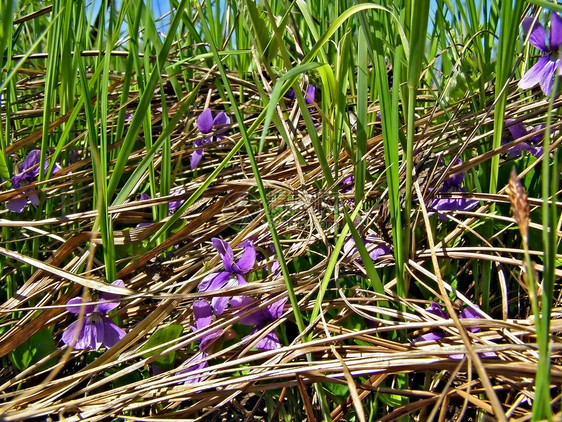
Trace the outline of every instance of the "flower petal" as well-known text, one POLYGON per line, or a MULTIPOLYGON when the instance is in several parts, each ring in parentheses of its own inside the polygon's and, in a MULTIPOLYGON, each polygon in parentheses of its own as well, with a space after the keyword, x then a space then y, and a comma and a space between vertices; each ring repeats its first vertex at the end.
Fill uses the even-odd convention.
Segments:
POLYGON ((235 272, 239 274, 244 274, 250 271, 254 267, 256 258, 256 250, 252 241, 250 240, 246 240, 241 242, 239 246, 244 247, 244 251, 241 257, 235 264, 232 269, 235 272))
POLYGON ((275 332, 274 331, 270 331, 267 335, 255 344, 254 347, 260 350, 275 350, 280 348, 281 344, 275 332))
POLYGON ((200 132, 205 134, 211 132, 213 128, 213 115, 210 109, 206 108, 199 116, 197 120, 197 125, 200 132))
POLYGON ((310 84, 307 89, 306 93, 305 94, 305 100, 306 104, 310 105, 311 104, 315 101, 316 89, 316 87, 312 84, 310 84))
POLYGON ((195 318, 196 329, 198 330, 206 327, 210 325, 212 321, 212 309, 210 305, 207 300, 201 299, 196 299, 193 304, 193 311, 195 318))
MULTIPOLYGON (((228 296, 214 296, 211 301, 211 305, 216 315, 221 315, 229 304, 233 298, 228 296)), ((231 273, 226 273, 229 274, 229 278, 227 279, 227 283, 222 286, 222 288, 227 289, 239 286, 239 281, 237 278, 233 277, 231 273)), ((236 296, 237 300, 241 296, 236 296)), ((244 282, 246 281, 242 279, 244 282)))
POLYGON ((530 147, 529 151, 534 157, 538 158, 543 155, 543 148, 541 147, 530 147))
MULTIPOLYGON (((65 345, 71 346, 74 341, 78 342, 78 341, 83 335, 83 325, 79 333, 77 333, 78 323, 80 321, 75 321, 69 325, 64 331, 62 335, 62 340, 65 345)), ((76 343, 74 347, 77 350, 81 350, 76 348, 76 343)))
POLYGON ((234 255, 231 247, 229 243, 218 238, 212 238, 211 240, 213 246, 218 252, 223 262, 226 271, 233 272, 234 259, 234 255))
MULTIPOLYGON (((207 359, 207 353, 203 352, 199 352, 191 358, 189 362, 191 365, 184 369, 180 370, 177 374, 184 374, 203 369, 209 366, 207 359)), ((184 383, 186 385, 199 382, 207 375, 201 374, 196 376, 188 378, 184 383)))
POLYGON ((101 316, 102 323, 103 327, 103 342, 104 346, 108 349, 115 345, 116 343, 124 337, 126 333, 119 327, 109 318, 105 316, 101 316))
MULTIPOLYGON (((70 313, 77 315, 80 313, 81 307, 80 305, 84 302, 83 301, 81 297, 76 297, 69 300, 66 305, 67 305, 66 310, 70 313)), ((88 315, 94 312, 94 306, 92 305, 87 304, 85 307, 85 315, 88 315)))
MULTIPOLYGON (((103 292, 98 299, 101 301, 111 301, 113 302, 102 303, 97 305, 95 311, 105 315, 120 305, 120 299, 121 295, 103 292)), ((120 287, 125 287, 124 283, 121 279, 117 279, 110 285, 120 287)))
MULTIPOLYGON (((230 299, 229 304, 231 307, 235 308, 239 308, 244 306, 247 305, 247 297, 243 295, 237 295, 239 296, 234 296, 230 299)), ((243 286, 248 284, 246 280, 239 274, 237 274, 237 285, 236 283, 236 279, 234 282, 230 283, 226 286, 224 287, 228 288, 233 287, 243 286)))
POLYGON ((231 298, 232 297, 224 296, 217 296, 212 298, 211 305, 216 315, 222 315, 228 305, 231 298))
POLYGON ((529 42, 534 46, 544 52, 549 50, 546 44, 546 32, 544 28, 541 23, 537 21, 532 17, 527 17, 522 21, 523 31, 526 37, 530 32, 529 38, 529 42))
POLYGON ((25 194, 26 195, 33 206, 36 207, 39 205, 39 199, 36 191, 32 189, 33 190, 26 191, 25 194))
POLYGON ((437 331, 431 332, 423 335, 414 339, 412 343, 416 343, 422 341, 439 341, 447 337, 447 335, 444 331, 438 330, 437 331))
POLYGON ((549 45, 551 50, 557 51, 562 43, 562 18, 558 14, 553 12, 551 15, 551 22, 549 38, 549 45))
POLYGON ((227 125, 231 123, 229 116, 224 112, 219 112, 215 117, 213 121, 213 124, 216 125, 227 125))
MULTIPOLYGON (((553 60, 549 58, 548 62, 546 63, 540 76, 539 83, 541 88, 543 92, 546 96, 550 96, 554 78, 554 75, 557 69, 558 64, 558 60, 553 60)), ((545 57, 551 57, 547 56, 545 57)))
POLYGON ((12 199, 6 201, 6 206, 10 212, 21 213, 26 206, 27 204, 27 199, 24 195, 20 195, 12 199))
POLYGON ((202 158, 204 153, 204 149, 198 149, 193 152, 190 161, 190 166, 191 170, 194 170, 199 164, 202 158))
POLYGON ((78 333, 78 327, 79 321, 76 321, 69 325, 62 335, 62 341, 70 347, 75 340, 77 342, 73 345, 75 350, 93 349, 97 350, 96 341, 97 330, 95 325, 94 325, 89 317, 85 317, 82 323, 82 327, 78 333))
POLYGON ((439 304, 435 302, 431 302, 429 306, 425 310, 425 311, 441 318, 445 319, 449 318, 445 312, 439 304))
POLYGON ((390 248, 384 243, 380 243, 376 245, 374 244, 367 248, 369 253, 370 257, 373 261, 377 259, 381 256, 388 254, 392 253, 391 252, 390 248))
POLYGON ((510 125, 507 128, 511 134, 511 135, 515 141, 516 140, 520 138, 525 137, 528 133, 525 127, 522 123, 510 123, 510 120, 513 121, 513 119, 507 119, 506 124, 510 125))
POLYGON ((529 89, 535 86, 541 79, 545 68, 550 60, 549 56, 545 55, 540 58, 535 65, 530 68, 523 76, 519 82, 518 87, 522 89, 529 89))
MULTIPOLYGON (((89 318, 91 323, 89 325, 93 328, 92 332, 92 336, 94 344, 94 350, 98 350, 104 343, 105 329, 105 323, 104 319, 105 317, 97 313, 93 313, 89 318)), ((84 327, 87 331, 88 326, 84 327)))
POLYGON ((198 288, 199 291, 214 291, 219 290, 223 288, 227 285, 232 274, 228 272, 222 272, 218 273, 212 273, 205 277, 199 285, 198 288))
POLYGON ((26 173, 28 175, 32 175, 36 178, 39 174, 38 165, 40 161, 41 152, 39 149, 35 149, 30 151, 22 164, 21 169, 20 169, 22 173, 26 173))
POLYGON ((284 307, 288 300, 288 296, 273 303, 266 308, 266 312, 269 320, 273 321, 280 318, 283 313, 283 311, 284 307))

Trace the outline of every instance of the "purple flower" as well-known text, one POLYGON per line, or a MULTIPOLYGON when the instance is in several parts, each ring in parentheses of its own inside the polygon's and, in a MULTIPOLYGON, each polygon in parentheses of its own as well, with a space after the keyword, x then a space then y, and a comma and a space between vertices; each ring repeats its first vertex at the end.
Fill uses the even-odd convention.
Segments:
POLYGON ((316 86, 312 84, 310 84, 307 89, 306 93, 305 94, 305 100, 306 104, 310 105, 314 103, 315 102, 316 92, 316 86))
MULTIPOLYGON (((177 374, 184 374, 200 370, 208 367, 209 366, 207 358, 209 354, 204 351, 200 351, 192 357, 189 361, 190 366, 177 372, 177 374)), ((201 374, 196 376, 188 378, 184 383, 186 385, 195 383, 199 382, 206 377, 206 374, 201 374)))
MULTIPOLYGON (((213 131, 215 126, 220 126, 230 124, 230 118, 223 112, 219 112, 214 118, 210 109, 206 108, 199 116, 197 120, 197 127, 202 134, 207 135, 213 131)), ((210 136, 194 141, 194 145, 197 149, 192 153, 190 166, 192 170, 196 168, 203 157, 204 149, 200 147, 206 144, 221 140, 226 136, 226 131, 224 130, 214 135, 210 136)))
MULTIPOLYGON (((255 325, 256 327, 251 331, 249 335, 252 335, 268 324, 280 318, 283 313, 283 308, 289 298, 284 298, 275 302, 263 309, 261 309, 241 319, 240 323, 244 325, 255 325)), ((270 331, 266 336, 256 343, 254 347, 261 350, 274 350, 280 348, 281 344, 277 336, 274 331, 270 331)), ((250 305, 255 302, 250 298, 246 298, 243 305, 250 305)))
MULTIPOLYGON (((212 322, 213 315, 211 306, 206 300, 202 299, 196 299, 193 304, 193 311, 195 318, 195 327, 191 327, 195 331, 202 330, 209 326, 212 322)), ((200 340, 200 349, 203 350, 207 349, 207 346, 217 337, 222 334, 222 330, 215 330, 203 336, 200 340)))
MULTIPOLYGON (((531 130, 531 134, 538 133, 528 139, 528 142, 521 142, 507 150, 506 153, 513 158, 520 156, 523 151, 528 151, 537 158, 541 156, 543 152, 543 148, 539 146, 533 146, 537 143, 542 141, 543 135, 542 130, 544 129, 544 125, 540 125, 531 130)), ((530 134, 522 123, 515 123, 515 119, 507 119, 506 122, 507 127, 513 139, 516 140, 527 136, 530 134)), ((503 140, 503 144, 509 143, 509 140, 503 140)))
MULTIPOLYGON (((443 330, 437 329, 437 330, 423 335, 413 340, 413 344, 422 341, 439 341, 449 336, 449 334, 443 330)), ((460 312, 459 319, 483 319, 484 315, 476 305, 466 307, 460 312)), ((439 304, 432 302, 426 310, 426 311, 443 319, 448 319, 448 317, 439 304)), ((494 357, 497 355, 493 352, 485 352, 477 354, 481 357, 486 358, 494 357)), ((461 354, 454 354, 449 356, 451 359, 461 359, 465 356, 461 354)), ((477 327, 467 328, 472 334, 480 330, 477 327)))
POLYGON ((343 180, 340 184, 340 188, 343 194, 344 193, 348 193, 354 190, 354 176, 352 175, 343 179, 343 180))
MULTIPOLYGON (((448 217, 441 212, 443 211, 467 211, 474 208, 478 205, 479 201, 477 200, 465 198, 448 198, 444 197, 435 199, 428 207, 430 211, 436 211, 440 220, 446 220, 448 217)), ((453 193, 466 192, 461 186, 465 176, 464 172, 461 172, 444 181, 443 187, 439 191, 439 193, 453 193)), ((459 159, 457 164, 462 162, 459 159)))
MULTIPOLYGON (((182 200, 173 200, 168 203, 168 215, 172 215, 174 211, 178 209, 186 200, 180 199, 182 200)), ((179 187, 171 190, 169 195, 181 195, 186 193, 185 187, 179 187)), ((150 200, 151 196, 146 193, 140 193, 140 201, 150 200)), ((143 226, 149 225, 153 223, 139 223, 143 226)))
POLYGON ((553 83, 553 78, 557 70, 561 75, 560 61, 558 53, 560 45, 562 44, 562 20, 557 13, 551 13, 551 24, 549 37, 547 46, 547 38, 545 29, 540 23, 535 21, 533 17, 528 17, 523 20, 523 30, 526 35, 529 34, 529 42, 534 46, 540 50, 543 54, 534 66, 525 73, 517 85, 522 89, 528 89, 534 87, 538 82, 545 95, 550 96, 553 83))
MULTIPOLYGON (((312 105, 315 101, 316 93, 317 89, 315 85, 311 84, 310 84, 307 89, 305 93, 305 101, 307 105, 312 105)), ((290 100, 295 100, 296 97, 295 92, 293 88, 291 88, 284 94, 284 98, 286 98, 290 100)))
MULTIPOLYGON (((238 261, 235 261, 232 249, 229 243, 217 238, 212 238, 212 246, 217 250, 222 260, 225 270, 221 272, 210 274, 204 278, 197 288, 200 292, 213 291, 248 284, 242 275, 251 271, 254 266, 256 259, 256 250, 251 240, 246 240, 238 245, 244 248, 242 255, 238 261)), ((211 305, 216 315, 221 315, 229 304, 233 306, 239 306, 243 299, 243 296, 230 297, 222 296, 218 296, 212 298, 211 305)))
MULTIPOLYGON (((11 180, 12 188, 17 189, 28 185, 36 181, 39 175, 39 167, 41 151, 35 148, 34 150, 30 151, 24 161, 18 165, 18 173, 11 180)), ((21 213, 27 204, 28 199, 33 206, 37 207, 39 204, 39 199, 35 189, 30 189, 22 192, 14 198, 5 202, 7 207, 11 212, 21 213)), ((49 161, 45 159, 44 166, 44 175, 48 171, 49 161)), ((53 174, 62 168, 56 163, 53 169, 53 174)))
MULTIPOLYGON (((80 321, 78 320, 69 325, 62 334, 62 341, 68 346, 74 345, 74 350, 80 350, 89 349, 98 350, 102 344, 108 349, 118 342, 126 333, 114 323, 107 315, 112 310, 119 306, 118 295, 103 292, 100 296, 100 301, 112 301, 95 305, 85 304, 85 312, 80 328, 79 325, 80 321)), ((67 311, 76 315, 80 314, 81 305, 83 302, 81 297, 75 297, 67 302, 67 311)), ((123 280, 117 280, 111 284, 114 286, 124 287, 123 280)))
MULTIPOLYGON (((181 205, 186 201, 182 199, 180 200, 170 201, 168 206, 170 215, 179 208, 181 207, 181 205)), ((186 191, 185 187, 181 186, 182 187, 175 188, 170 191, 170 194, 175 195, 182 195, 186 193, 186 191)))
MULTIPOLYGON (((379 237, 373 233, 368 233, 363 240, 363 244, 364 244, 369 254, 370 258, 374 261, 381 256, 392 253, 390 247, 379 237)), ((345 243, 343 247, 343 252, 345 256, 353 256, 357 254, 358 250, 355 243, 353 237, 350 237, 345 243)), ((361 259, 359 256, 355 261, 359 263, 362 263, 361 259)))

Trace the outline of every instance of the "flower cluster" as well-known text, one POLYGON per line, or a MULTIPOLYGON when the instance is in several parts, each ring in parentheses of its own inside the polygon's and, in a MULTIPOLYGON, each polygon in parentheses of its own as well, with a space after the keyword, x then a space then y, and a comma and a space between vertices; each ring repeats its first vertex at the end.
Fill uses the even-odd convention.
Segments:
MULTIPOLYGON (((239 244, 244 248, 241 258, 236 261, 231 247, 227 242, 217 238, 212 238, 212 244, 218 252, 222 260, 225 270, 217 273, 212 273, 205 277, 197 288, 201 292, 216 291, 246 285, 247 283, 243 276, 253 269, 256 259, 256 250, 251 240, 247 240, 239 244)), ((209 325, 212 317, 211 312, 217 315, 222 315, 227 307, 236 308, 249 307, 255 303, 254 299, 242 295, 233 297, 223 296, 213 296, 210 306, 206 300, 200 299, 197 304, 197 313, 194 305, 194 313, 198 330, 209 325), (202 322, 197 322, 203 317, 198 317, 198 313, 205 316, 202 322)), ((280 317, 287 299, 283 298, 262 309, 256 311, 240 320, 240 324, 256 326, 251 335, 269 323, 274 321, 280 317)), ((275 333, 271 331, 265 338, 256 343, 255 347, 264 350, 270 350, 280 347, 280 343, 275 333)), ((271 271, 276 271, 273 265, 271 271)), ((207 342, 211 340, 206 338, 207 342)))
MULTIPOLYGON (((217 291, 248 284, 243 275, 250 272, 255 264, 257 252, 251 240, 244 241, 239 245, 244 249, 240 258, 235 260, 233 251, 229 243, 217 238, 212 238, 212 245, 218 252, 224 267, 224 271, 209 274, 201 282, 198 287, 198 291, 203 292, 217 291)), ((256 302, 252 298, 241 295, 239 296, 216 296, 212 298, 210 303, 205 299, 198 299, 194 301, 193 312, 195 319, 195 324, 192 331, 200 331, 206 329, 212 322, 214 316, 222 315, 228 307, 232 309, 250 307, 256 302)), ((255 326, 249 335, 254 334, 266 325, 280 318, 287 298, 283 298, 240 319, 240 324, 255 326)), ((199 352, 191 358, 186 367, 177 373, 184 374, 208 367, 207 359, 214 347, 214 340, 224 333, 222 328, 208 332, 200 338, 199 352)), ((282 347, 276 333, 272 331, 254 345, 258 350, 271 350, 282 347)), ((202 376, 187 379, 186 384, 197 382, 201 380, 202 376)))
POLYGON ((222 127, 229 124, 230 124, 230 119, 226 113, 220 111, 215 117, 209 108, 206 108, 199 116, 197 120, 197 126, 199 131, 204 135, 209 135, 202 138, 194 141, 194 145, 197 149, 192 153, 190 165, 192 170, 198 166, 203 156, 204 152, 203 145, 222 140, 227 135, 227 131, 222 127), (220 129, 214 135, 210 135, 215 129, 220 129))
MULTIPOLYGON (((108 349, 118 342, 126 333, 114 323, 107 315, 119 305, 119 295, 103 292, 98 299, 102 302, 96 305, 84 304, 82 297, 75 297, 67 302, 67 311, 78 316, 83 306, 85 308, 83 321, 78 320, 70 324, 63 333, 62 340, 67 346, 71 346, 76 350, 92 349, 97 350, 103 345, 108 349)), ((110 285, 124 287, 123 280, 117 280, 110 285)))
MULTIPOLYGON (((33 149, 27 156, 22 163, 19 164, 17 174, 11 178, 12 188, 17 189, 28 185, 36 181, 39 176, 39 166, 41 154, 41 150, 33 149)), ((27 204, 28 200, 33 206, 37 207, 39 204, 39 200, 38 195, 35 189, 31 188, 31 189, 26 190, 14 198, 5 202, 7 207, 11 212, 21 213, 27 204)), ((44 174, 48 173, 49 161, 45 159, 44 166, 44 174)), ((57 163, 53 168, 53 173, 58 172, 61 168, 57 163)))

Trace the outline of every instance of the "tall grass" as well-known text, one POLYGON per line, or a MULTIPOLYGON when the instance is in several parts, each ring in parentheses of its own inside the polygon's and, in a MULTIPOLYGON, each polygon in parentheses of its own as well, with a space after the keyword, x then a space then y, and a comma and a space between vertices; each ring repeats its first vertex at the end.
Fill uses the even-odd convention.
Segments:
POLYGON ((532 15, 548 29, 551 14, 562 9, 551 2, 423 1, 369 2, 203 1, 39 2, 10 0, 0 3, 0 170, 1 186, 0 297, 1 418, 6 421, 33 418, 168 420, 250 420, 383 420, 554 419, 560 412, 559 324, 559 161, 560 125, 558 75, 550 98, 537 87, 524 91, 516 84, 542 54, 522 32, 521 20, 532 15), (231 123, 207 128, 201 113, 208 107, 215 118, 223 111, 231 123), (87 333, 78 331, 70 343, 73 323, 101 333, 83 348, 87 333), (106 298, 121 303, 110 310, 106 298), (204 151, 197 167, 191 158, 204 151), (37 162, 27 165, 37 149, 37 162))

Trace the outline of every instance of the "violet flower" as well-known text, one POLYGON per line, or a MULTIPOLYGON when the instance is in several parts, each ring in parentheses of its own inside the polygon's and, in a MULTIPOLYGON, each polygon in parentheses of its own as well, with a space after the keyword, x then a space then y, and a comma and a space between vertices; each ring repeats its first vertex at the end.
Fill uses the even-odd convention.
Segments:
MULTIPOLYGON (((209 353, 213 348, 213 340, 222 334, 223 330, 222 329, 218 329, 206 334, 200 339, 199 352, 192 357, 189 362, 191 365, 184 369, 180 370, 177 374, 184 374, 195 371, 200 370, 209 366, 207 359, 209 353)), ((212 322, 213 316, 211 305, 204 299, 196 299, 193 304, 193 311, 195 318, 195 326, 191 328, 194 331, 202 330, 209 326, 212 322)), ((190 378, 183 383, 185 384, 192 384, 200 381, 205 377, 205 373, 198 376, 190 378)))
MULTIPOLYGON (((184 198, 179 200, 173 200, 168 203, 168 214, 171 215, 185 202, 184 198)), ((181 195, 186 193, 185 187, 181 186, 180 187, 174 188, 170 190, 170 195, 181 195)), ((140 201, 143 201, 151 199, 150 195, 146 193, 140 193, 140 201)))
MULTIPOLYGON (((206 108, 199 116, 197 120, 197 126, 200 132, 205 135, 210 134, 215 128, 215 126, 220 126, 230 124, 230 118, 223 112, 219 112, 214 118, 212 112, 209 108, 206 108)), ((192 170, 197 167, 203 156, 204 152, 203 145, 223 139, 226 135, 227 131, 224 130, 220 132, 194 141, 194 145, 197 149, 192 153, 190 165, 192 170)))
MULTIPOLYGON (((374 261, 381 256, 392 253, 390 247, 379 237, 373 233, 367 233, 363 240, 363 244, 364 244, 369 254, 370 258, 374 261)), ((353 237, 350 237, 344 244, 343 248, 343 252, 345 256, 353 256, 359 253, 353 237)), ((361 259, 359 256, 355 261, 359 263, 362 263, 361 259)))
MULTIPOLYGON (((204 351, 200 351, 193 356, 189 361, 190 366, 177 372, 177 375, 184 374, 200 370, 208 367, 209 366, 207 358, 208 357, 208 353, 204 351)), ((184 385, 194 384, 199 382, 207 376, 205 373, 199 375, 188 378, 184 383, 184 385)))
MULTIPOLYGON (((62 334, 62 341, 68 346, 74 345, 74 350, 80 350, 89 349, 98 350, 102 344, 108 349, 125 336, 125 332, 114 323, 107 315, 111 311, 119 305, 119 295, 103 292, 98 299, 101 301, 112 301, 95 305, 85 305, 85 312, 80 328, 79 325, 80 321, 78 320, 69 325, 62 334)), ((82 297, 76 297, 67 301, 67 305, 75 305, 66 307, 67 311, 77 316, 80 312, 81 306, 75 306, 83 303, 82 297)), ((124 287, 123 280, 117 280, 110 285, 124 287)))
MULTIPOLYGON (((231 247, 229 243, 217 238, 212 238, 212 246, 217 250, 222 260, 225 270, 217 273, 212 273, 205 277, 198 287, 199 292, 214 291, 248 284, 243 276, 253 269, 256 259, 256 250, 251 240, 246 240, 238 245, 244 248, 243 254, 238 261, 234 261, 234 255, 231 247)), ((243 299, 243 296, 230 297, 222 296, 216 296, 211 300, 211 305, 216 315, 221 315, 229 304, 233 306, 239 306, 243 299)))
MULTIPOLYGON (((193 304, 193 311, 195 318, 195 326, 191 328, 196 331, 202 330, 209 326, 212 322, 213 314, 211 305, 206 300, 202 299, 196 299, 193 304)), ((222 330, 219 329, 211 332, 203 336, 200 340, 200 349, 203 350, 207 349, 208 345, 217 337, 222 334, 222 330)))
MULTIPOLYGON (((413 340, 414 344, 421 341, 439 341, 449 336, 449 334, 443 330, 438 329, 434 331, 423 335, 413 340)), ((469 306, 459 313, 459 319, 484 319, 484 314, 479 309, 477 305, 472 305, 475 307, 469 306)), ((432 302, 425 311, 444 319, 448 319, 447 313, 443 310, 439 304, 432 302)), ((494 357, 497 355, 493 352, 485 352, 477 354, 481 357, 486 358, 494 357)), ((461 354, 448 355, 451 359, 461 359, 465 356, 461 354)), ((475 327, 471 327, 466 329, 472 333, 478 332, 479 328, 475 327)))
MULTIPOLYGON (((464 198, 446 198, 444 197, 435 199, 428 207, 429 211, 436 211, 440 220, 447 220, 448 217, 441 212, 443 211, 467 211, 474 208, 478 205, 479 201, 474 199, 464 198)), ((465 173, 461 172, 444 181, 443 186, 439 191, 439 193, 453 193, 466 192, 461 186, 462 182, 464 181, 465 173)), ((461 163, 459 159, 457 163, 461 163)))
POLYGON ((316 92, 317 89, 315 85, 311 84, 310 84, 307 89, 305 95, 305 100, 306 104, 311 105, 315 102, 316 92))
MULTIPOLYGON (((531 134, 537 132, 537 134, 533 136, 526 142, 521 142, 505 151, 512 159, 520 156, 523 151, 528 151, 537 158, 541 156, 544 148, 534 145, 542 141, 543 135, 542 130, 544 129, 544 125, 540 125, 530 131, 531 134)), ((514 141, 515 140, 528 136, 530 134, 522 123, 514 123, 515 119, 507 119, 506 122, 507 127, 514 141)), ((503 144, 508 143, 510 140, 504 140, 503 144)))
MULTIPOLYGON (((39 167, 41 151, 35 148, 34 150, 30 151, 24 161, 18 165, 18 174, 12 177, 11 180, 12 188, 17 189, 35 182, 39 176, 39 167)), ((32 205, 36 207, 39 205, 39 200, 38 195, 35 189, 32 188, 22 192, 14 198, 6 201, 7 208, 12 212, 21 213, 27 204, 28 199, 32 205)), ((45 159, 44 166, 44 175, 48 171, 49 161, 45 159)), ((53 174, 62 168, 56 163, 53 169, 53 174)))
MULTIPOLYGON (((304 98, 307 105, 312 105, 315 101, 316 93, 317 89, 315 85, 311 84, 310 83, 307 89, 304 94, 304 98)), ((295 100, 296 97, 295 92, 293 88, 291 88, 284 94, 284 98, 286 98, 290 100, 295 100)))
POLYGON ((343 194, 344 193, 348 193, 354 190, 354 176, 352 175, 343 179, 343 180, 340 184, 340 188, 343 194))
POLYGON ((556 13, 552 13, 550 32, 547 46, 547 38, 545 28, 532 17, 528 17, 523 20, 523 30, 525 35, 529 34, 529 41, 532 45, 540 50, 543 54, 534 66, 531 67, 523 76, 518 84, 519 88, 524 89, 528 89, 533 87, 538 83, 545 95, 549 96, 551 92, 555 73, 562 74, 562 70, 560 66, 559 49, 562 42, 562 18, 556 13))
MULTIPOLYGON (((250 332, 249 336, 257 332, 268 324, 280 318, 283 313, 283 309, 288 299, 285 297, 275 302, 263 309, 261 309, 243 318, 241 318, 239 322, 244 325, 255 325, 256 327, 250 332)), ((275 332, 271 330, 268 334, 254 345, 257 349, 264 350, 274 350, 280 348, 281 344, 275 332)), ((251 305, 254 301, 250 298, 246 298, 244 305, 251 305)))

